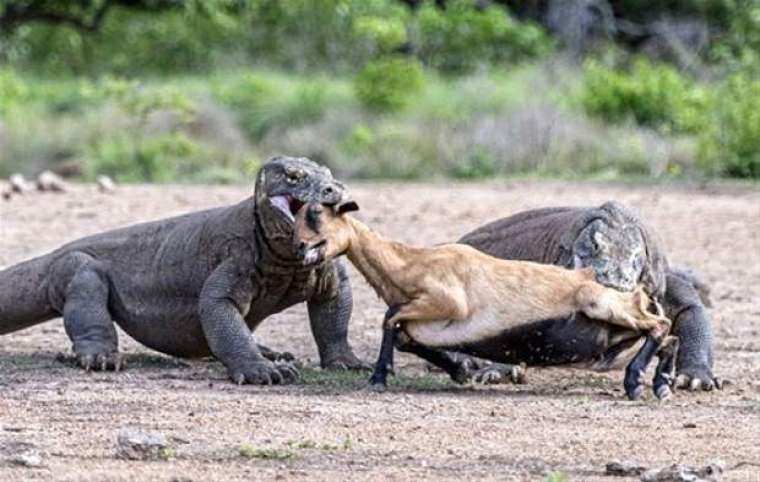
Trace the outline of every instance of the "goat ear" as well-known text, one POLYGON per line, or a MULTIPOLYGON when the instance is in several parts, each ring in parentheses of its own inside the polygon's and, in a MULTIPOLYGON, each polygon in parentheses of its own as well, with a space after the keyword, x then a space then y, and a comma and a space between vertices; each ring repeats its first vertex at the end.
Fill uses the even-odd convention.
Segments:
POLYGON ((352 200, 347 200, 349 201, 344 201, 340 203, 335 206, 335 210, 336 214, 341 215, 350 212, 359 210, 359 206, 356 202, 352 200))

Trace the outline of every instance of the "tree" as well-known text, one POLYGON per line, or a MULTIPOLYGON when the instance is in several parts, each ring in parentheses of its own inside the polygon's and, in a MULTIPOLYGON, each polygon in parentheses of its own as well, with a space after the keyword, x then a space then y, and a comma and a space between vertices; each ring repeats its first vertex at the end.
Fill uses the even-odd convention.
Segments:
POLYGON ((230 4, 229 0, 220 0, 205 2, 198 0, 6 0, 0 4, 0 33, 5 34, 11 33, 21 25, 34 22, 58 25, 67 25, 84 32, 97 32, 111 8, 118 7, 134 10, 155 12, 178 8, 194 8, 200 11, 213 7, 230 4))

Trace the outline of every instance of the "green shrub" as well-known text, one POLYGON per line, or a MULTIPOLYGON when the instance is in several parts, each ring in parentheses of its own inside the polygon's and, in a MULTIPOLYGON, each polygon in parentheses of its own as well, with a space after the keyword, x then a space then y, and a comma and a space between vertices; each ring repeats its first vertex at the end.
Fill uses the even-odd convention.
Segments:
POLYGON ((582 89, 580 100, 586 112, 610 121, 634 120, 639 124, 668 131, 693 131, 699 127, 700 119, 711 100, 707 90, 696 86, 691 81, 680 75, 676 69, 664 64, 654 64, 644 59, 638 59, 628 71, 610 68, 594 60, 589 60, 584 64, 582 89))
POLYGON ((232 108, 238 115, 242 128, 254 142, 261 141, 272 129, 296 127, 319 120, 324 114, 329 104, 335 105, 343 102, 343 94, 319 79, 287 79, 259 74, 247 74, 228 83, 220 82, 214 87, 215 96, 223 103, 232 108))
POLYGON ((699 137, 699 157, 702 167, 709 173, 737 177, 760 178, 760 80, 748 72, 742 72, 734 75, 725 81, 719 88, 711 115, 699 137))
POLYGON ((377 51, 383 53, 387 53, 401 46, 407 42, 407 33, 406 26, 402 18, 384 18, 377 16, 364 16, 356 18, 353 24, 353 30, 357 38, 368 44, 368 51, 377 51))
POLYGON ((162 111, 172 112, 178 116, 180 122, 189 122, 193 117, 195 110, 194 104, 190 98, 176 86, 169 84, 157 86, 148 86, 135 81, 130 81, 119 78, 107 77, 101 83, 101 87, 104 97, 115 101, 120 108, 130 115, 135 117, 139 128, 143 127, 149 115, 155 112, 162 111))
POLYGON ((103 101, 105 92, 96 83, 84 78, 73 79, 52 79, 38 80, 34 82, 34 88, 30 90, 28 99, 30 103, 37 103, 50 113, 54 115, 69 113, 81 113, 103 101))
POLYGON ((22 80, 16 75, 14 71, 8 68, 0 68, 0 115, 6 115, 27 96, 27 90, 22 80))
POLYGON ((472 179, 495 176, 499 170, 498 162, 489 150, 481 146, 474 146, 470 151, 468 156, 451 166, 449 174, 455 178, 472 179))
POLYGON ((452 0, 447 2, 445 9, 439 9, 433 1, 426 1, 419 10, 416 18, 419 40, 420 57, 427 64, 445 71, 456 72, 468 71, 481 64, 518 61, 542 55, 550 50, 551 43, 548 37, 540 27, 529 23, 520 23, 511 18, 502 6, 492 5, 482 9, 476 7, 475 2, 464 0, 452 0))
POLYGON ((439 172, 437 147, 434 141, 422 134, 417 126, 392 122, 382 124, 373 128, 362 125, 348 132, 346 137, 339 144, 340 151, 335 158, 331 160, 331 165, 338 174, 364 178, 417 179, 434 175, 439 172))
POLYGON ((403 57, 394 56, 383 58, 367 63, 355 79, 355 90, 357 98, 364 107, 374 112, 390 112, 402 110, 413 96, 422 89, 424 82, 424 73, 419 63, 415 60, 403 57))
POLYGON ((760 3, 755 0, 722 0, 721 4, 727 12, 727 26, 715 43, 712 52, 714 59, 727 66, 733 71, 752 69, 756 75, 760 75, 760 3))
POLYGON ((136 144, 134 138, 124 135, 110 137, 96 143, 89 154, 85 168, 85 174, 89 179, 102 174, 111 176, 121 182, 167 182, 190 177, 203 168, 205 161, 201 153, 203 148, 181 133, 170 133, 146 138, 136 144))
POLYGON ((24 25, 7 38, 6 54, 17 64, 34 71, 57 75, 114 73, 122 75, 132 75, 148 72, 168 73, 180 71, 207 70, 224 62, 240 50, 246 38, 244 18, 234 15, 226 15, 223 9, 216 9, 212 12, 202 13, 197 9, 185 8, 162 12, 142 12, 117 8, 112 7, 98 33, 83 32, 63 24, 50 25, 39 23, 24 25))
POLYGON ((260 0, 255 2, 250 13, 251 30, 250 35, 250 52, 253 58, 264 58, 277 65, 300 70, 328 67, 343 70, 353 70, 378 54, 391 50, 406 41, 406 26, 409 13, 407 6, 396 0, 292 0, 288 1, 272 0, 260 0))

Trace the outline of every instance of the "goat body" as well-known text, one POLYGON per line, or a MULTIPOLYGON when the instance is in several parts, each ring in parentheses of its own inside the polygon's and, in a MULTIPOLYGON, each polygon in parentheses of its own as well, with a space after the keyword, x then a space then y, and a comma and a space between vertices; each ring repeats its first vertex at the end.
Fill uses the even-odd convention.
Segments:
POLYGON ((628 294, 605 287, 595 282, 593 269, 571 270, 556 266, 530 262, 501 260, 482 253, 466 245, 448 244, 431 247, 413 247, 383 238, 361 222, 347 215, 339 215, 321 206, 311 206, 303 209, 296 221, 296 237, 303 250, 310 242, 312 249, 322 249, 324 256, 331 257, 344 252, 382 299, 390 306, 399 308, 385 320, 386 329, 398 325, 414 341, 429 347, 449 347, 478 342, 530 321, 566 317, 580 310, 591 318, 635 330, 652 332, 657 338, 665 337, 669 328, 668 318, 646 311, 651 299, 640 289, 628 294), (302 211, 315 210, 310 215, 302 211))

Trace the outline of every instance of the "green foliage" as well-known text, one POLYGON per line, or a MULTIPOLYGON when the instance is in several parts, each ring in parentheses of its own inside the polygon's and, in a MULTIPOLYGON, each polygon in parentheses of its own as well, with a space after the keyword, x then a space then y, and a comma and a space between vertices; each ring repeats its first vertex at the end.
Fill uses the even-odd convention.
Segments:
POLYGON ((22 81, 18 77, 12 69, 6 68, 0 68, 0 115, 6 115, 21 102, 22 102, 27 95, 27 90, 22 81))
POLYGON ((325 67, 352 70, 377 54, 389 51, 406 41, 406 26, 410 11, 403 3, 393 0, 322 0, 318 2, 307 0, 294 0, 285 2, 277 0, 259 0, 252 3, 250 14, 250 52, 254 58, 265 58, 278 65, 299 70, 325 67))
POLYGON ((130 81, 118 78, 106 78, 102 83, 103 92, 105 96, 114 100, 127 113, 137 118, 138 122, 142 124, 147 120, 147 116, 157 111, 166 111, 171 112, 179 117, 180 122, 187 122, 192 119, 194 112, 194 106, 191 100, 177 88, 170 86, 162 86, 158 88, 148 88, 135 81, 130 81))
POLYGON ((628 71, 610 68, 593 59, 584 63, 583 84, 580 100, 585 110, 590 114, 612 121, 634 120, 639 124, 668 131, 691 131, 698 127, 700 117, 710 101, 708 90, 696 86, 671 66, 663 64, 654 64, 645 59, 637 59, 628 71))
POLYGON ((424 73, 420 64, 416 60, 397 56, 383 58, 367 63, 358 75, 355 81, 355 90, 357 98, 364 107, 374 112, 392 112, 402 110, 408 103, 411 97, 417 94, 422 88, 424 84, 424 73))
POLYGON ((569 482, 570 480, 567 475, 561 472, 555 471, 554 472, 550 472, 546 477, 545 482, 569 482))
POLYGON ((550 50, 551 42, 539 26, 514 20, 503 7, 494 5, 480 10, 471 0, 450 0, 444 10, 428 1, 415 12, 400 0, 291 0, 223 0, 204 2, 194 0, 171 2, 180 7, 145 11, 119 7, 111 8, 98 32, 87 32, 67 24, 27 23, 7 34, 0 46, 0 57, 28 70, 53 74, 97 75, 107 73, 130 76, 142 74, 200 71, 259 62, 296 70, 321 69, 352 71, 378 56, 390 54, 403 47, 419 56, 426 64, 451 72, 464 72, 481 64, 508 63, 537 57, 550 50))
POLYGON ((256 448, 248 444, 244 444, 239 448, 238 452, 241 457, 249 459, 254 459, 276 460, 280 461, 290 459, 296 455, 292 452, 284 449, 266 448, 256 448))
POLYGON ((581 102, 587 112, 612 121, 632 119, 639 124, 655 128, 665 132, 682 132, 694 134, 698 137, 698 150, 699 164, 706 173, 739 177, 760 177, 760 85, 755 68, 751 65, 740 69, 726 80, 716 85, 701 85, 687 79, 670 66, 653 64, 640 58, 628 72, 608 68, 595 61, 587 61, 584 67, 584 79, 581 102))
POLYGON ((238 115, 243 128, 253 141, 261 141, 271 130, 288 127, 295 127, 319 120, 324 115, 328 102, 340 102, 341 92, 331 91, 319 78, 294 80, 275 76, 259 74, 247 74, 230 82, 217 82, 214 88, 214 93, 219 100, 233 109, 238 115))
POLYGON ((100 174, 106 174, 121 182, 167 182, 190 177, 202 169, 207 162, 202 154, 202 147, 182 133, 170 133, 137 139, 127 135, 114 135, 94 144, 89 154, 85 175, 91 179, 100 174))
POLYGON ((701 164, 708 173, 738 177, 760 178, 760 79, 747 72, 735 74, 724 82, 719 88, 709 122, 706 122, 699 139, 699 156, 701 164))
POLYGON ((428 138, 420 132, 418 126, 402 124, 390 121, 371 128, 363 125, 353 128, 339 144, 343 154, 334 158, 332 164, 339 171, 356 177, 369 178, 413 179, 433 176, 438 169, 437 150, 433 140, 428 138))
POLYGON ((726 12, 727 20, 727 27, 724 34, 719 37, 712 51, 714 58, 733 70, 746 70, 750 69, 760 76, 760 3, 756 0, 722 0, 721 2, 726 12))
POLYGON ((407 42, 407 30, 402 18, 385 18, 377 16, 364 16, 356 18, 353 24, 353 30, 356 37, 366 43, 370 43, 369 48, 384 53, 390 52, 407 42))
POLYGON ((232 171, 224 165, 223 159, 217 159, 217 164, 209 163, 209 158, 221 155, 210 146, 191 138, 184 130, 195 119, 196 107, 193 101, 178 88, 172 85, 151 86, 118 78, 106 78, 98 84, 102 97, 116 105, 125 117, 123 126, 114 132, 108 132, 93 139, 87 151, 84 173, 86 177, 93 178, 101 174, 109 175, 121 182, 170 182, 178 179, 213 180, 219 182, 234 182, 241 174, 232 171))
POLYGON ((438 8, 434 2, 428 0, 420 7, 417 17, 420 56, 426 64, 450 72, 464 72, 472 69, 479 65, 506 62, 513 62, 540 56, 548 52, 551 47, 551 42, 540 27, 529 23, 520 23, 511 18, 506 10, 501 6, 491 5, 483 9, 476 8, 475 2, 464 0, 449 0, 445 9, 438 8))
POLYGON ((109 73, 123 75, 133 75, 140 72, 162 73, 193 70, 206 70, 210 67, 224 63, 226 58, 234 57, 244 38, 244 29, 239 17, 227 15, 221 10, 215 10, 215 15, 201 14, 195 9, 160 12, 137 12, 120 9, 112 9, 98 33, 84 32, 66 25, 27 24, 17 29, 4 43, 5 47, 0 50, 0 55, 22 67, 51 74, 88 74, 109 73))
POLYGON ((498 173, 498 169, 497 162, 493 155, 486 149, 481 146, 476 146, 467 158, 461 160, 452 166, 450 174, 454 177, 459 178, 470 179, 490 177, 498 173))

